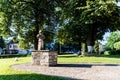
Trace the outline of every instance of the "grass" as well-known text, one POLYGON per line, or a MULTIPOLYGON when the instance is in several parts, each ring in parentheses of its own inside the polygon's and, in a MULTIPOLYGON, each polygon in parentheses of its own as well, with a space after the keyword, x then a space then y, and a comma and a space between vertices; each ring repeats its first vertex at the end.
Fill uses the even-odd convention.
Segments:
POLYGON ((2 54, 1 53, 0 58, 6 58, 19 57, 24 57, 28 55, 26 54, 2 54))
MULTIPOLYGON (((0 59, 0 80, 64 80, 64 79, 56 77, 44 75, 33 73, 31 72, 21 71, 10 68, 11 65, 24 63, 31 62, 31 56, 27 56, 29 57, 20 57, 18 61, 15 61, 14 58, 6 58, 0 59)), ((106 63, 111 64, 115 63, 120 64, 120 55, 104 55, 96 57, 92 56, 86 57, 82 57, 72 54, 68 54, 66 55, 59 55, 58 58, 58 63, 106 63)))
POLYGON ((6 58, 0 59, 0 80, 64 80, 64 79, 56 77, 44 75, 32 73, 32 72, 21 71, 10 68, 11 65, 24 63, 29 62, 31 62, 31 57, 23 57, 19 58, 19 61, 15 61, 14 58, 8 58, 4 59, 6 58))
POLYGON ((69 54, 67 55, 59 55, 58 62, 61 63, 102 63, 113 64, 117 63, 115 64, 120 64, 120 55, 108 55, 96 56, 98 57, 94 56, 90 56, 84 57, 85 56, 81 57, 73 54, 69 54))

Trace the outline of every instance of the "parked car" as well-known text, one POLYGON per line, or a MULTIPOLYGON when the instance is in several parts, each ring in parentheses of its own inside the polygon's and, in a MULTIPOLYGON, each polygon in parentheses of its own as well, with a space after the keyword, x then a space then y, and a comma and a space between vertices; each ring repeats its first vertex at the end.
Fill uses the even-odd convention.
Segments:
POLYGON ((16 54, 27 54, 27 51, 25 50, 21 50, 23 49, 17 51, 19 52, 16 54))
POLYGON ((29 50, 20 49, 19 51, 18 49, 18 54, 31 54, 32 52, 32 51, 28 49, 29 50))

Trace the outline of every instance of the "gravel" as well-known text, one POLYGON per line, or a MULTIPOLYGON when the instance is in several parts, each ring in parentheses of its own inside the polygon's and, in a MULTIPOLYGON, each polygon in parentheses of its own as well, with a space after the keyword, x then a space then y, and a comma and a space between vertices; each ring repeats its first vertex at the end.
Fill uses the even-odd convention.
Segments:
POLYGON ((31 65, 31 63, 26 63, 28 64, 22 64, 10 66, 13 68, 19 70, 23 70, 33 72, 35 73, 48 75, 52 76, 56 76, 66 78, 68 80, 120 80, 120 64, 91 64, 93 63, 89 64, 59 64, 56 66, 52 67, 48 67, 35 65, 31 65))

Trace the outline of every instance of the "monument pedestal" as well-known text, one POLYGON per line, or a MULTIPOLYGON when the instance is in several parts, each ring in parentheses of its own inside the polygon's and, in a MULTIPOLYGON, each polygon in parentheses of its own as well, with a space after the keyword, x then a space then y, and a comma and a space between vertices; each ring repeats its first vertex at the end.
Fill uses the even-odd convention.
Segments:
POLYGON ((53 66, 57 65, 57 54, 58 56, 57 51, 43 50, 34 50, 36 51, 32 51, 32 64, 34 65, 47 66, 53 66))

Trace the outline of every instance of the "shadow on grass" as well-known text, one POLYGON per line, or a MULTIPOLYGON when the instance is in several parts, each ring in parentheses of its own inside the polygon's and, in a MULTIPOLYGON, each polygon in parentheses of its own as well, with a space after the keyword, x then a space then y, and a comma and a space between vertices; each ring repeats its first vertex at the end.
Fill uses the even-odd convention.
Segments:
POLYGON ((59 56, 59 58, 74 58, 78 56, 76 56, 59 56))
POLYGON ((56 77, 48 76, 36 74, 16 74, 18 75, 14 74, 12 75, 0 75, 0 80, 64 80, 64 79, 56 77))
POLYGON ((68 67, 79 68, 77 67, 82 68, 91 68, 93 66, 120 66, 120 64, 104 64, 92 63, 82 63, 80 64, 57 64, 56 67, 68 67))
POLYGON ((49 76, 38 74, 14 74, 12 75, 0 75, 0 80, 84 80, 82 79, 78 79, 65 77, 57 76, 59 77, 49 76))
POLYGON ((112 58, 120 58, 120 55, 101 55, 96 57, 101 57, 112 58))
POLYGON ((67 54, 65 55, 59 55, 59 58, 71 58, 80 57, 78 55, 72 54, 67 54))
POLYGON ((71 67, 76 68, 74 67, 79 68, 77 67, 83 68, 81 67, 87 68, 91 68, 93 66, 90 64, 57 64, 56 67, 71 67))

